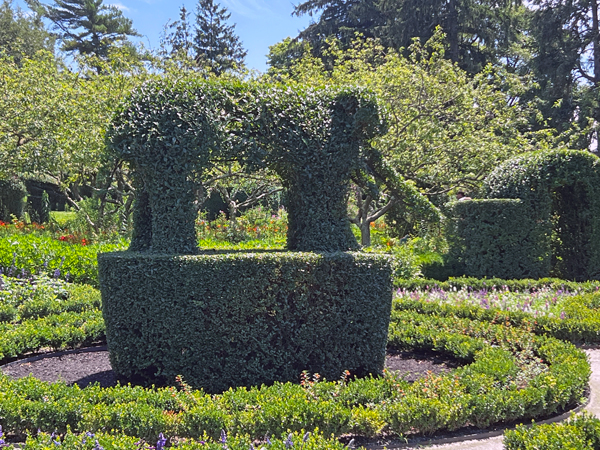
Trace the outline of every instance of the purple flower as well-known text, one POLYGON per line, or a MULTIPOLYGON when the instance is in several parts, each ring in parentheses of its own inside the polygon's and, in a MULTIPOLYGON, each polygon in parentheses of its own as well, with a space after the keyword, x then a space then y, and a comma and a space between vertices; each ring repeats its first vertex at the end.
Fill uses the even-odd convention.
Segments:
POLYGON ((227 438, 226 432, 223 430, 221 430, 220 442, 223 444, 226 444, 227 438))
POLYGON ((303 437, 303 442, 307 442, 310 436, 310 432, 306 432, 304 436, 303 437))
POLYGON ((293 445, 292 437, 293 437, 292 433, 290 433, 287 438, 284 442, 285 447, 289 449, 289 448, 293 447, 294 443, 293 445))
POLYGON ((2 439, 3 435, 1 424, 0 427, 0 448, 5 447, 3 446, 8 446, 3 438, 2 439))
POLYGON ((268 435, 267 433, 264 438, 265 442, 269 445, 271 445, 272 444, 268 435))
POLYGON ((156 446, 156 450, 163 450, 167 440, 164 436, 163 433, 160 433, 158 439, 156 446))
POLYGON ((55 270, 53 276, 56 280, 57 279, 60 277, 60 273, 61 273, 59 268, 58 268, 56 269, 55 270))
POLYGON ((94 434, 88 431, 89 432, 86 432, 82 440, 83 445, 84 444, 86 443, 88 438, 93 438, 94 436, 94 434))
POLYGON ((50 437, 51 441, 57 446, 59 446, 62 444, 59 441, 55 440, 56 434, 57 433, 53 432, 50 437))
POLYGON ((564 311, 562 311, 560 315, 560 319, 563 320, 566 318, 566 315, 564 311))
MULTIPOLYGON (((95 440, 95 443, 94 450, 104 450, 104 448, 99 444, 98 440, 95 440)), ((158 444, 157 447, 158 449, 158 444)))

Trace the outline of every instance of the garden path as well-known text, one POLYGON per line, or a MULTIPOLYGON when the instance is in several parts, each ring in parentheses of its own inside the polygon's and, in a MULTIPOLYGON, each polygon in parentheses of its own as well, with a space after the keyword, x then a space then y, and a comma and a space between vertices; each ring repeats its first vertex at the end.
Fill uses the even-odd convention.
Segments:
MULTIPOLYGON (((600 418, 600 349, 588 349, 586 350, 591 367, 592 373, 590 379, 590 396, 588 405, 584 409, 600 418)), ((502 439, 502 435, 481 439, 464 441, 438 445, 434 445, 422 447, 431 450, 441 449, 444 450, 503 450, 502 439)))

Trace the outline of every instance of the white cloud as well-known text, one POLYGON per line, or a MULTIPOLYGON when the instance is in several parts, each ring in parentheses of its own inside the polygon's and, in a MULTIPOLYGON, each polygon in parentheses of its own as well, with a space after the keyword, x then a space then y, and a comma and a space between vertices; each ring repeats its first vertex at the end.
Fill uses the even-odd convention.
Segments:
POLYGON ((228 10, 249 18, 255 19, 267 15, 271 15, 274 13, 264 0, 222 0, 222 5, 226 7, 228 10))

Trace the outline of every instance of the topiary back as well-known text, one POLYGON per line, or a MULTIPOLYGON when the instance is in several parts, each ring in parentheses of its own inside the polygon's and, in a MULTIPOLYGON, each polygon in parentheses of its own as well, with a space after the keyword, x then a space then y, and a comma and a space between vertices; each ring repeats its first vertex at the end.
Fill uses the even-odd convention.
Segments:
POLYGON ((374 95, 355 88, 327 88, 313 89, 233 83, 208 83, 194 78, 176 81, 158 80, 146 84, 137 90, 117 114, 109 134, 113 148, 120 157, 132 162, 136 172, 138 191, 131 250, 178 254, 191 254, 196 252, 193 199, 194 185, 192 179, 218 158, 236 159, 249 166, 270 166, 279 174, 288 192, 289 210, 288 249, 308 251, 347 251, 358 247, 347 217, 347 191, 351 173, 359 168, 361 148, 368 139, 382 132, 384 127, 374 95))
POLYGON ((487 198, 520 198, 536 223, 534 240, 540 244, 540 257, 544 265, 543 276, 550 274, 567 279, 600 279, 600 159, 589 152, 564 150, 529 153, 506 162, 490 174, 485 181, 484 186, 487 198))

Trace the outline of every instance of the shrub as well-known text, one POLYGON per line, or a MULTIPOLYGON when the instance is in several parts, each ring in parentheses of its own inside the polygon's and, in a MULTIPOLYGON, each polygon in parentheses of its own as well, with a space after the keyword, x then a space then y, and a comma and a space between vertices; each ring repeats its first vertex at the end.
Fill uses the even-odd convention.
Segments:
POLYGON ((122 241, 116 244, 92 244, 88 245, 74 244, 64 241, 56 240, 49 236, 30 233, 31 234, 14 234, 0 237, 0 266, 5 273, 15 275, 23 273, 28 274, 41 272, 64 277, 68 274, 70 281, 98 287, 97 262, 97 253, 124 249, 125 243, 122 241))
POLYGON ((540 237, 535 231, 536 224, 525 204, 519 199, 492 199, 490 200, 471 200, 453 203, 450 208, 451 224, 448 228, 448 239, 450 244, 449 263, 457 271, 456 275, 465 275, 479 278, 492 276, 505 279, 526 278, 535 278, 545 275, 544 271, 543 256, 538 249, 543 248, 543 243, 538 241, 540 237))
POLYGON ((214 393, 232 386, 248 386, 296 379, 303 370, 317 372, 330 379, 336 379, 346 368, 358 375, 382 372, 384 363, 386 338, 391 304, 391 284, 389 260, 386 256, 343 253, 326 254, 281 252, 204 254, 190 257, 119 252, 99 255, 99 267, 104 314, 113 369, 123 377, 141 377, 155 381, 170 382, 180 373, 193 385, 214 393))
POLYGON ((514 430, 505 431, 503 444, 507 450, 587 450, 600 448, 600 420, 586 413, 584 413, 580 416, 572 417, 568 422, 539 425, 534 425, 530 427, 523 426, 519 426, 514 430))
POLYGON ((210 83, 193 78, 185 78, 174 82, 162 79, 145 84, 136 90, 116 115, 109 134, 112 147, 120 157, 132 162, 136 172, 139 192, 134 219, 134 233, 131 250, 193 255, 196 251, 194 228, 193 184, 190 180, 193 173, 202 173, 213 159, 227 155, 251 166, 269 165, 280 176, 287 191, 289 218, 288 249, 304 251, 344 251, 358 248, 347 215, 347 190, 351 173, 361 167, 361 145, 384 130, 374 95, 356 88, 298 88, 252 84, 210 83))
POLYGON ((532 152, 508 161, 498 167, 485 179, 485 190, 487 198, 521 199, 530 217, 536 224, 531 241, 538 243, 540 260, 531 271, 536 276, 547 276, 551 273, 566 279, 586 280, 600 278, 600 166, 598 157, 586 151, 563 151, 532 152))

